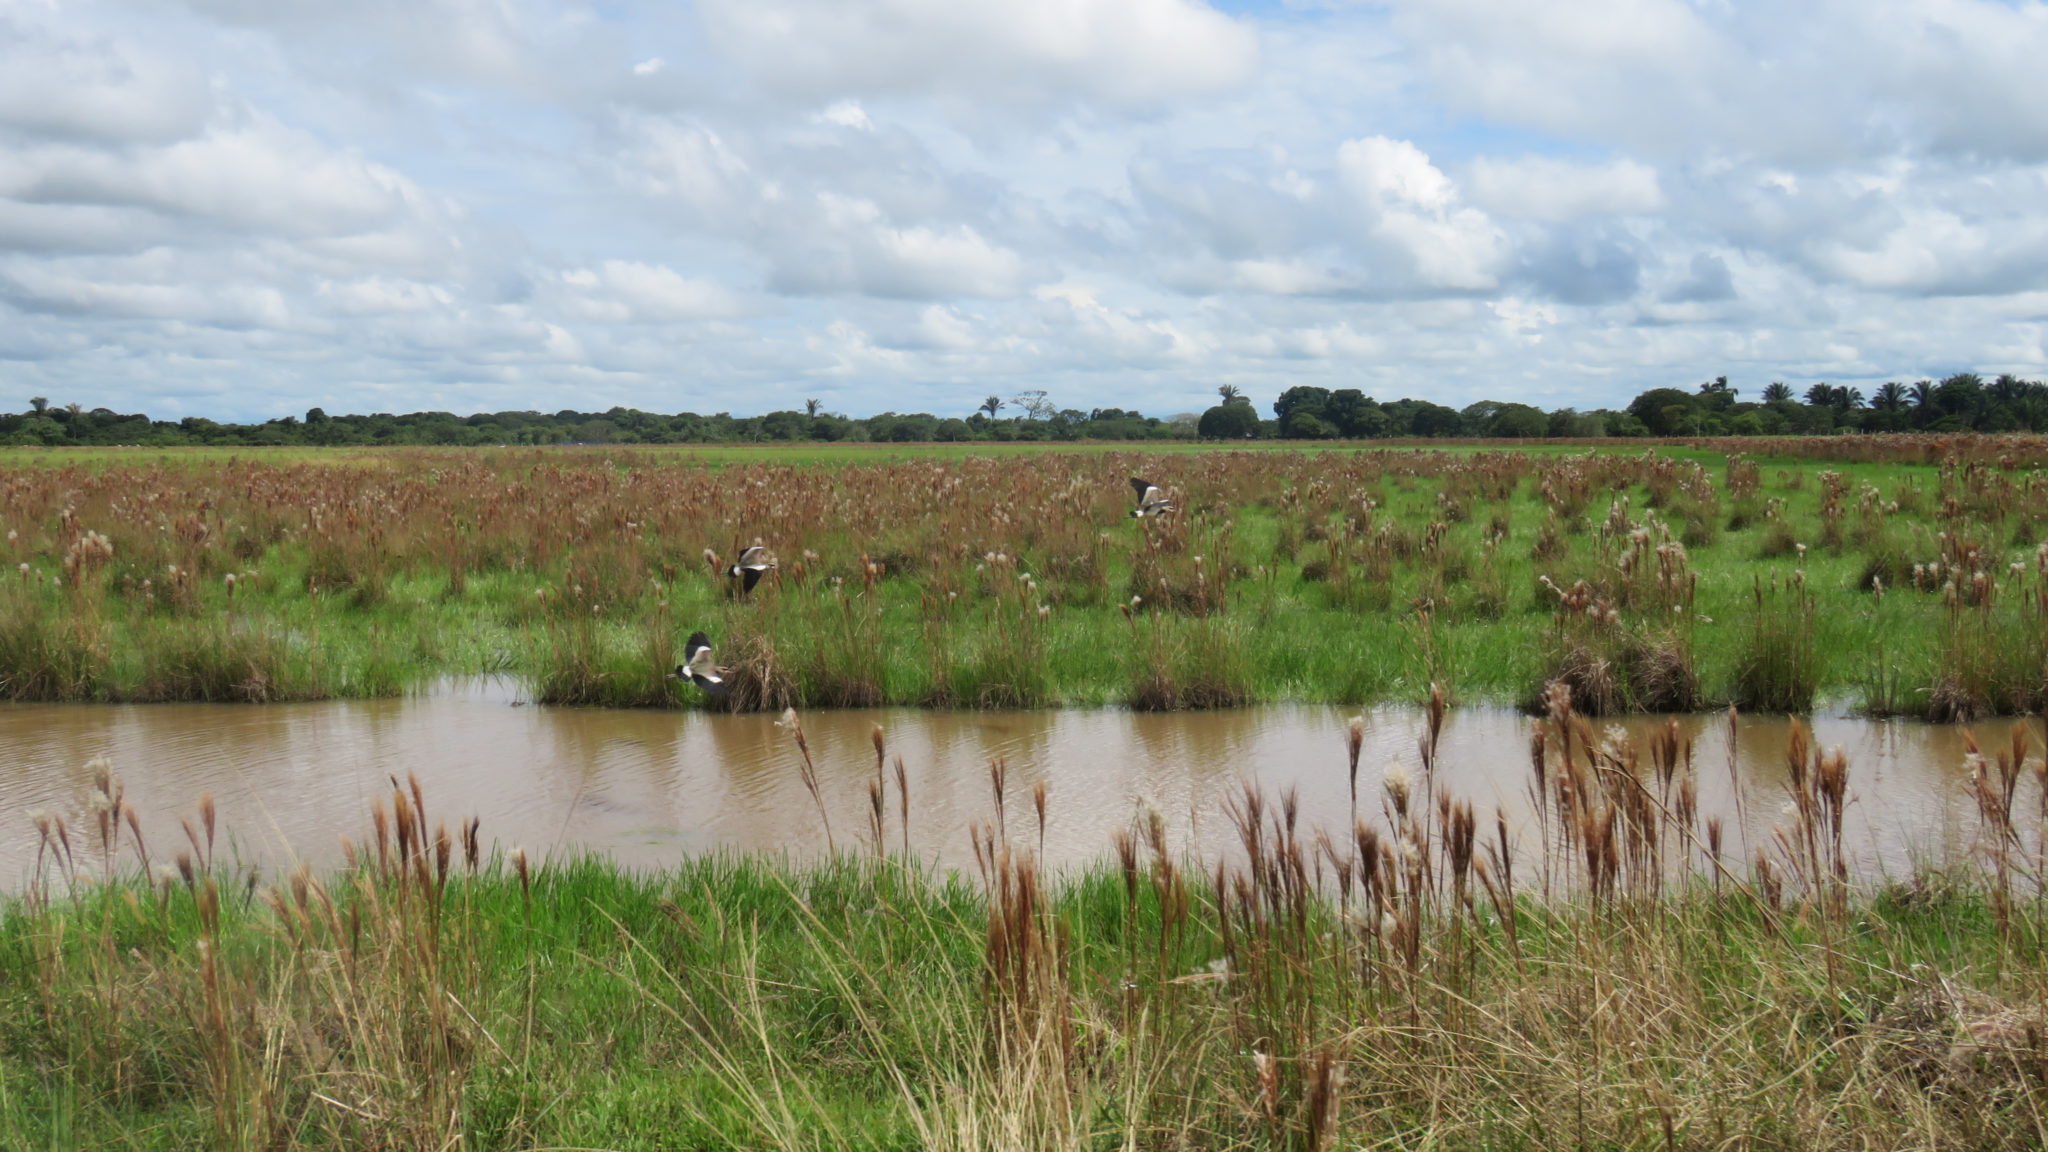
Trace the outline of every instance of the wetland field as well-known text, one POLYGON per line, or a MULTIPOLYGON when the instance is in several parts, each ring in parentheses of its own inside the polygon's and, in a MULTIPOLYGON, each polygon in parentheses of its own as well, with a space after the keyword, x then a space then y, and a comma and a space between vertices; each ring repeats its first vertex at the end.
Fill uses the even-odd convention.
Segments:
POLYGON ((2048 437, 1935 436, 1317 449, 963 448, 27 451, 0 457, 0 748, 13 764, 0 796, 0 1147, 60 1149, 2024 1149, 2048 1138, 2048 437), (695 630, 709 634, 730 691, 718 698, 666 677, 695 630), (777 563, 750 593, 723 574, 757 538, 777 563), (1176 511, 1134 520, 1133 475, 1162 487, 1176 511))
POLYGON ((2048 650, 2048 438, 1865 436, 1779 441, 1762 457, 1755 441, 1303 451, 969 451, 956 448, 657 449, 26 452, 0 471, 0 698, 47 701, 269 701, 401 695, 451 676, 513 676, 537 703, 702 707, 693 689, 666 679, 689 632, 705 630, 735 683, 721 706, 1014 708, 1111 705, 1158 711, 1262 703, 1421 703, 1436 686, 1454 702, 1534 706, 1551 680, 1565 680, 1583 712, 1835 709, 1947 721, 2039 710, 2048 650), (758 538, 779 564, 751 594, 736 596, 721 571, 758 538), (1133 520, 1129 476, 1161 485, 1177 512, 1133 520))

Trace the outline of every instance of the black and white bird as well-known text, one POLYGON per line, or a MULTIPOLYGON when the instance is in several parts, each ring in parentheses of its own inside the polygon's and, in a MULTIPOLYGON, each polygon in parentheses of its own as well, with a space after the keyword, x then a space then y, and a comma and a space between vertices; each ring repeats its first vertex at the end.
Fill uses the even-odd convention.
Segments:
POLYGON ((1141 478, 1132 477, 1129 482, 1137 496, 1138 506, 1129 514, 1135 518, 1143 518, 1149 516, 1157 516, 1174 510, 1174 505, 1158 487, 1141 478))
POLYGON ((751 592, 766 572, 777 568, 777 562, 757 539, 755 543, 741 551, 736 562, 726 570, 726 577, 740 582, 742 594, 751 592))
POLYGON ((693 682, 708 695, 714 697, 723 697, 729 688, 724 677, 726 669, 715 666, 711 647, 706 633, 699 631, 692 634, 685 644, 684 663, 678 665, 668 678, 676 680, 693 682))

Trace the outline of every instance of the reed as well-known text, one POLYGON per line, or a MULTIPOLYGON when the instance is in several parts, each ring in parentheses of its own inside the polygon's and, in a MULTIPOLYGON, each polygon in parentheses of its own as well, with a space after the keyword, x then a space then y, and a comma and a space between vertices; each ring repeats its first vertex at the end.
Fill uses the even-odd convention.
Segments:
POLYGON ((1751 616, 1737 676, 1735 702, 1746 710, 1797 713, 1811 712, 1820 690, 1822 674, 1816 637, 1815 600, 1803 570, 1796 570, 1782 582, 1774 574, 1767 583, 1759 576, 1751 584, 1755 610, 1751 616))

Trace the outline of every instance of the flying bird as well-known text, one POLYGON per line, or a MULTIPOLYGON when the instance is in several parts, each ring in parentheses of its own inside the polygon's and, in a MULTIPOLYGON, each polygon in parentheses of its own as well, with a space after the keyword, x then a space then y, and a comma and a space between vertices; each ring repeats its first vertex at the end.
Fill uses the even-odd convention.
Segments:
POLYGON ((716 698, 723 697, 730 688, 723 677, 727 670, 714 665, 711 645, 706 634, 700 630, 690 636, 684 647, 684 663, 678 665, 668 678, 676 680, 693 682, 708 695, 716 698))
POLYGON ((1132 477, 1129 482, 1137 496, 1138 506, 1129 514, 1135 518, 1143 518, 1147 516, 1156 516, 1174 510, 1174 505, 1159 488, 1140 478, 1132 477))
POLYGON ((750 593, 767 571, 777 568, 777 562, 758 540, 740 552, 738 560, 726 570, 726 577, 741 582, 741 594, 750 593))

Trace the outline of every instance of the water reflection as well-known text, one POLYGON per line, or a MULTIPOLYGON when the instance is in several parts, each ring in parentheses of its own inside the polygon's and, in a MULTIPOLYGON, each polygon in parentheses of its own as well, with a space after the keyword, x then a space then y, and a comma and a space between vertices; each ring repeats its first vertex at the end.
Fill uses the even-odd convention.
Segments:
MULTIPOLYGON (((602 851, 633 867, 658 867, 687 854, 724 849, 815 854, 825 846, 817 810, 801 781, 793 738, 771 717, 517 707, 505 686, 479 682, 418 699, 290 705, 0 706, 0 873, 0 884, 18 886, 34 855, 33 811, 63 813, 76 829, 89 825, 90 759, 109 758, 155 845, 171 845, 201 792, 213 792, 238 854, 272 867, 302 856, 324 865, 338 859, 337 835, 363 836, 369 803, 410 772, 423 779, 432 813, 451 822, 477 814, 489 841, 546 856, 602 851)), ((1228 851, 1232 838, 1222 802, 1246 779, 1273 793, 1295 789, 1305 821, 1337 831, 1349 820, 1344 741, 1349 709, 1287 706, 1201 714, 1148 715, 1106 710, 998 713, 883 711, 818 712, 803 717, 834 839, 844 848, 865 835, 867 785, 875 770, 871 727, 884 726, 890 759, 901 756, 909 776, 913 848, 955 866, 972 860, 966 829, 994 813, 988 762, 1006 762, 1011 828, 1030 825, 1032 787, 1043 780, 1051 792, 1046 854, 1060 865, 1100 857, 1113 832, 1149 808, 1162 814, 1175 841, 1205 855, 1228 851)), ((1821 717, 1813 723, 1816 746, 1841 745, 1852 762, 1847 841, 1862 872, 1893 873, 1967 849, 1975 819, 1964 790, 1962 730, 1911 723, 1821 717)), ((1675 722, 1692 749, 1703 812, 1723 814, 1732 851, 1764 846, 1785 805, 1787 719, 1689 716, 1675 722)), ((1464 709, 1449 714, 1440 751, 1439 786, 1519 825, 1529 819, 1529 719, 1504 710, 1464 709)), ((1382 771, 1392 761, 1415 767, 1424 718, 1416 709, 1369 710, 1360 773, 1361 812, 1376 815, 1382 771)), ((2014 722, 1977 726, 1986 748, 2004 747, 2014 722)), ((1618 726, 1640 740, 1670 720, 1638 718, 1618 726)), ((889 841, 898 843, 897 800, 891 795, 889 841)))

